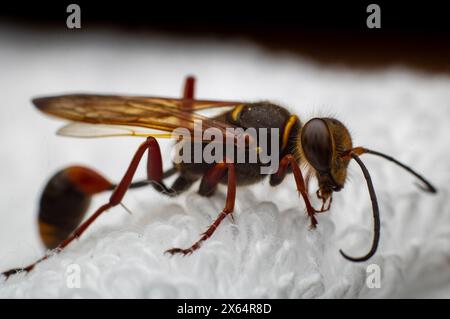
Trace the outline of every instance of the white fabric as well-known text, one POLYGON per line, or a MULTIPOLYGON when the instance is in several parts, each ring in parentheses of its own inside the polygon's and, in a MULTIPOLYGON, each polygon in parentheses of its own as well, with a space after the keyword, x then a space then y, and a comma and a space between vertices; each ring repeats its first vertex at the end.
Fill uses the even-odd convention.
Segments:
MULTIPOLYGON (((3 25, 0 32, 0 137, 1 141, 0 190, 0 270, 24 265, 41 256, 44 251, 37 236, 36 215, 40 191, 49 176, 62 167, 76 163, 88 165, 97 169, 114 181, 119 180, 140 140, 135 138, 75 139, 58 137, 53 134, 64 123, 40 114, 30 103, 31 97, 72 92, 94 92, 170 96, 180 96, 184 75, 195 74, 198 80, 197 97, 207 99, 240 99, 244 101, 270 100, 285 106, 305 120, 313 116, 332 115, 344 122, 352 133, 355 145, 362 145, 387 153, 412 166, 432 181, 440 191, 434 196, 419 191, 410 175, 387 161, 368 155, 363 158, 372 175, 380 205, 382 224, 379 251, 369 262, 358 264, 347 262, 338 253, 339 247, 351 255, 361 255, 370 248, 372 237, 371 206, 365 182, 357 165, 351 163, 345 189, 335 194, 331 212, 318 216, 318 230, 311 231, 292 177, 288 177, 278 188, 271 188, 266 181, 258 185, 238 189, 234 224, 227 218, 199 251, 188 257, 163 255, 165 250, 174 246, 186 247, 191 244, 212 221, 224 205, 225 191, 223 187, 211 198, 200 197, 196 192, 198 185, 177 199, 166 198, 149 188, 131 192, 123 202, 133 213, 130 217, 122 207, 111 209, 77 242, 69 246, 66 251, 42 263, 30 274, 13 276, 7 282, 0 278, 0 297, 126 297, 297 298, 450 297, 450 219, 449 200, 450 164, 449 160, 450 77, 442 75, 423 74, 397 66, 377 71, 354 70, 341 66, 324 66, 288 53, 267 51, 248 42, 204 39, 173 38, 160 35, 144 35, 97 30, 63 31, 56 33, 37 32, 3 25), (366 285, 366 265, 377 263, 382 271, 381 289, 369 289, 366 285), (66 272, 69 264, 78 264, 81 270, 81 288, 68 288, 66 272)), ((90 211, 108 199, 106 193, 96 198, 90 211)), ((168 158, 170 143, 162 140, 162 149, 168 158)), ((144 177, 143 164, 137 175, 144 177)))

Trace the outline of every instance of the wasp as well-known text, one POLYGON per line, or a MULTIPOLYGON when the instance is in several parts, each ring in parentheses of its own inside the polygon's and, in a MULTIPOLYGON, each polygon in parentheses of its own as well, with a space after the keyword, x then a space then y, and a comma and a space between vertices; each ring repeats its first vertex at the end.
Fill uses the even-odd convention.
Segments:
MULTIPOLYGON (((306 212, 314 229, 318 225, 316 214, 330 210, 333 193, 341 191, 345 184, 349 162, 354 159, 361 169, 365 178, 372 207, 374 233, 370 251, 361 257, 352 257, 339 250, 343 257, 354 262, 364 262, 376 253, 380 237, 380 220, 378 202, 370 174, 360 157, 364 154, 371 154, 385 159, 398 165, 422 181, 421 190, 436 194, 436 188, 414 170, 390 156, 364 147, 354 147, 349 131, 339 120, 329 117, 313 118, 303 123, 299 117, 280 106, 269 102, 246 103, 235 101, 198 100, 194 98, 195 78, 190 76, 186 78, 182 98, 98 95, 75 94, 33 99, 33 104, 44 113, 71 121, 57 132, 61 135, 82 137, 129 136, 145 137, 145 141, 140 144, 121 180, 116 185, 93 169, 82 166, 71 166, 59 171, 49 180, 42 193, 39 206, 38 223, 40 236, 48 251, 41 259, 25 267, 12 269, 3 273, 7 277, 20 271, 30 272, 38 263, 63 250, 73 241, 81 236, 98 217, 111 208, 120 204, 129 189, 152 185, 154 189, 168 196, 176 196, 188 190, 196 181, 201 180, 198 193, 203 196, 213 195, 219 183, 227 185, 226 201, 222 211, 196 242, 186 248, 171 248, 165 252, 172 254, 190 254, 199 249, 202 243, 211 237, 225 217, 233 214, 237 186, 257 183, 269 175, 271 186, 277 186, 283 181, 288 173, 293 175, 297 189, 305 204, 306 212), (202 161, 197 162, 183 161, 175 163, 171 169, 163 172, 163 161, 157 139, 171 137, 171 132, 180 127, 194 133, 196 121, 202 121, 203 129, 214 128, 226 136, 231 135, 226 128, 274 128, 280 131, 277 149, 280 156, 277 170, 269 174, 261 174, 262 162, 242 163, 229 156, 213 162, 202 161), (108 201, 98 208, 90 217, 83 221, 92 197, 104 191, 112 191, 108 201), (321 208, 315 209, 311 202, 308 186, 311 177, 317 178, 318 186, 316 195, 322 202, 321 208), (143 156, 147 155, 147 179, 133 182, 136 170, 143 156), (208 117, 200 114, 202 110, 213 109, 223 110, 218 116, 208 117), (169 188, 163 181, 173 175, 178 176, 169 188)), ((239 147, 234 144, 235 139, 222 141, 223 146, 239 147)), ((212 141, 202 137, 198 142, 204 147, 212 141)))

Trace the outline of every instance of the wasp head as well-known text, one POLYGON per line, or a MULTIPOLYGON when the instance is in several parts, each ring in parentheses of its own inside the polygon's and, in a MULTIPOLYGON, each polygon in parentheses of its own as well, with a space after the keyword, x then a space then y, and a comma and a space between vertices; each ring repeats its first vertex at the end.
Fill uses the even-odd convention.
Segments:
POLYGON ((306 123, 302 128, 300 135, 302 153, 303 157, 314 170, 318 181, 319 187, 317 194, 320 198, 325 200, 329 198, 333 192, 341 190, 344 186, 347 174, 347 168, 349 161, 344 155, 346 151, 352 148, 352 143, 350 135, 346 127, 338 120, 331 118, 313 118, 306 123))

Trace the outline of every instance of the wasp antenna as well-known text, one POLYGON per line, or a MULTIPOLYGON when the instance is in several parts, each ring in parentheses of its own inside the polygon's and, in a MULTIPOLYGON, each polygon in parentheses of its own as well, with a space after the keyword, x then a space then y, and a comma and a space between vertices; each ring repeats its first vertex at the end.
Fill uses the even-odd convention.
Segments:
POLYGON ((428 181, 422 176, 409 167, 390 156, 379 152, 364 148, 364 153, 366 153, 376 155, 386 159, 398 165, 415 176, 423 182, 426 186, 426 187, 420 186, 422 185, 418 185, 421 190, 432 193, 437 193, 437 189, 428 181))
POLYGON ((364 256, 356 258, 355 257, 351 257, 347 255, 341 250, 340 251, 343 257, 350 261, 357 262, 363 262, 371 258, 375 253, 377 249, 379 243, 380 235, 380 222, 379 209, 375 191, 372 182, 370 175, 367 169, 359 157, 359 156, 354 153, 351 153, 351 157, 358 163, 363 173, 366 180, 372 205, 373 216, 374 222, 374 234, 372 246, 369 252, 364 256))

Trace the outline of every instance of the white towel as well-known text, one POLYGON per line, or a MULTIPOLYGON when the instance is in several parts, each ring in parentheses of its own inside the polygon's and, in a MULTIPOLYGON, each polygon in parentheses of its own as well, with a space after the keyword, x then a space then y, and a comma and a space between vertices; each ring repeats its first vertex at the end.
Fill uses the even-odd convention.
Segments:
MULTIPOLYGON (((225 204, 225 188, 221 187, 215 197, 203 198, 196 193, 198 184, 179 198, 166 198, 149 188, 130 192, 123 202, 133 213, 130 217, 121 206, 106 213, 81 238, 62 253, 43 262, 27 275, 22 274, 0 281, 0 298, 30 297, 49 298, 95 297, 250 298, 303 298, 450 297, 450 202, 449 198, 450 166, 449 157, 450 79, 447 75, 426 74, 396 66, 376 71, 353 70, 343 66, 322 65, 289 53, 268 51, 246 41, 178 38, 161 35, 146 35, 97 30, 78 32, 62 29, 60 33, 46 33, 3 25, 0 34, 0 146, 0 271, 27 264, 44 254, 36 229, 36 213, 41 188, 55 171, 70 164, 79 163, 95 168, 114 181, 121 177, 141 139, 134 138, 112 138, 88 140, 58 137, 53 134, 63 123, 40 114, 30 103, 31 97, 72 92, 87 92, 168 96, 180 96, 184 75, 193 74, 198 78, 196 97, 206 99, 269 100, 285 106, 304 120, 317 116, 334 116, 346 124, 352 134, 354 143, 390 154, 423 174, 437 186, 439 193, 433 196, 422 192, 414 185, 414 178, 388 161, 368 155, 363 156, 376 188, 381 212, 381 241, 377 254, 367 262, 358 264, 345 261, 338 252, 339 248, 353 256, 364 254, 370 247, 373 231, 370 201, 365 182, 357 165, 350 164, 350 177, 342 191, 335 194, 331 211, 318 217, 318 229, 309 231, 304 205, 290 175, 279 187, 271 188, 267 181, 251 187, 238 188, 235 221, 225 219, 212 237, 193 255, 185 257, 162 254, 169 247, 191 245, 213 220, 225 204), (371 263, 380 270, 380 288, 369 288, 371 263), (79 270, 80 282, 72 280, 79 270)), ((108 199, 106 194, 95 199, 90 211, 108 199)), ((170 142, 161 141, 163 153, 169 158, 170 142)), ((146 174, 142 164, 137 175, 142 178, 146 174)), ((164 164, 167 169, 172 165, 168 159, 164 164)))

